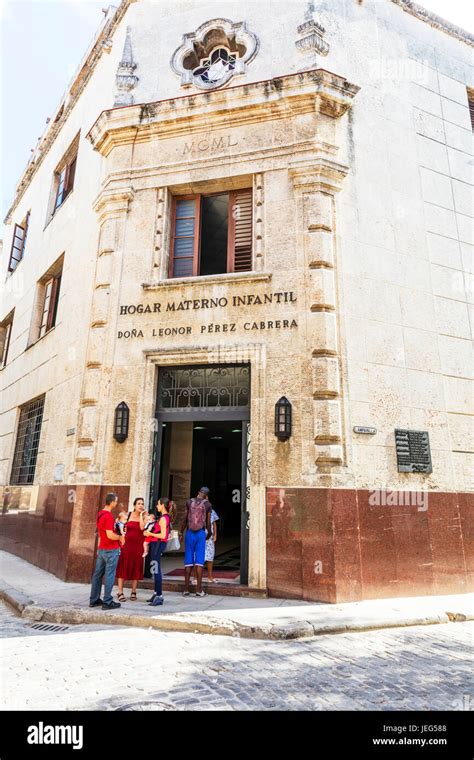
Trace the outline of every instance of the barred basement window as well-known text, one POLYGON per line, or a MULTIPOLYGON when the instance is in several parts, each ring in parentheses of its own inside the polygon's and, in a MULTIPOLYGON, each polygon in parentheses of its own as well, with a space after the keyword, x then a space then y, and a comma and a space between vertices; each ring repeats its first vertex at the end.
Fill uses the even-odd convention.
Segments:
POLYGON ((10 341, 13 319, 14 311, 12 311, 5 319, 0 325, 0 369, 6 366, 10 341))
POLYGON ((9 272, 13 272, 23 257, 24 253, 27 234, 30 214, 29 210, 21 224, 14 224, 14 229, 8 269, 9 272))
POLYGON ((252 271, 252 189, 244 189, 225 193, 218 193, 210 195, 192 195, 173 198, 172 234, 169 273, 170 278, 218 274, 233 272, 252 271))
POLYGON ((37 459, 43 414, 45 396, 43 396, 21 407, 16 443, 11 476, 11 485, 28 484, 33 484, 37 459))

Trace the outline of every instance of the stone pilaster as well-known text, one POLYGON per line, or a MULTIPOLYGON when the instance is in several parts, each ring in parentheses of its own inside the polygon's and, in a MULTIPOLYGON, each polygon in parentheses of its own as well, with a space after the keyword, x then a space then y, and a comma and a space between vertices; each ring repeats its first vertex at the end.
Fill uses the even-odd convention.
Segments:
POLYGON ((158 187, 156 191, 156 203, 152 273, 152 282, 159 281, 168 277, 169 254, 169 235, 171 204, 170 193, 166 187, 158 187))
POLYGON ((338 305, 335 245, 335 195, 339 190, 349 168, 327 157, 320 157, 311 163, 290 168, 290 175, 302 206, 304 258, 306 274, 305 279, 309 294, 308 328, 313 340, 312 359, 312 388, 314 419, 315 464, 322 473, 344 463, 344 452, 342 432, 342 407, 338 329, 338 305))
POLYGON ((90 324, 85 366, 79 409, 75 458, 76 480, 100 481, 100 454, 98 450, 100 422, 100 400, 106 392, 106 370, 112 359, 110 345, 115 310, 113 281, 118 274, 127 214, 133 191, 129 189, 109 190, 100 194, 94 205, 99 218, 100 229, 90 319, 90 324))

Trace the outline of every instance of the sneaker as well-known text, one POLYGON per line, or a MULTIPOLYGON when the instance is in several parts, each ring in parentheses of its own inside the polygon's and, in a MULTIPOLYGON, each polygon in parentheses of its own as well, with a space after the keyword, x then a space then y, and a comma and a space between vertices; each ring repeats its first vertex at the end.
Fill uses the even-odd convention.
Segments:
POLYGON ((186 596, 190 596, 190 592, 188 591, 184 591, 183 594, 183 596, 188 597, 186 596))
POLYGON ((148 606, 159 606, 163 605, 164 602, 163 597, 157 596, 156 596, 154 600, 151 602, 150 602, 148 606))
POLYGON ((110 610, 119 608, 122 605, 118 602, 115 602, 113 601, 108 604, 103 603, 102 606, 102 610, 110 610))
POLYGON ((202 589, 200 592, 196 592, 194 595, 194 596, 199 597, 203 597, 207 596, 206 591, 205 593, 202 589))
POLYGON ((99 599, 94 602, 90 602, 89 605, 89 607, 93 607, 102 606, 104 602, 103 601, 100 597, 99 599))
POLYGON ((149 604, 153 602, 157 595, 154 592, 151 598, 146 601, 149 603, 149 604))

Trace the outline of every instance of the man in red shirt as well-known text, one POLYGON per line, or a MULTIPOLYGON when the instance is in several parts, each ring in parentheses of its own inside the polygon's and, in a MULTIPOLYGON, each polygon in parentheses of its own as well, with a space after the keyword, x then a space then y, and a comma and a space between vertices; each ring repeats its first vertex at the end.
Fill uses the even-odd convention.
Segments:
POLYGON ((113 601, 112 594, 116 570, 120 554, 120 545, 124 545, 125 537, 114 532, 115 521, 112 512, 118 501, 117 495, 113 493, 106 494, 105 505, 98 513, 96 521, 99 537, 96 565, 92 578, 90 601, 89 607, 101 606, 103 610, 117 609, 121 604, 113 601), (104 581, 104 596, 103 601, 100 597, 102 581, 104 581))

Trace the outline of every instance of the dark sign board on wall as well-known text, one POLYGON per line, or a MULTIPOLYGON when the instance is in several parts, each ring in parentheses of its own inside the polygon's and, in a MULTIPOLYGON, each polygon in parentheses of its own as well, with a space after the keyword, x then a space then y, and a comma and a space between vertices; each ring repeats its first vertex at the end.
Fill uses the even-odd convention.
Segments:
POLYGON ((423 473, 432 473, 432 467, 429 436, 428 431, 422 431, 402 429, 395 429, 395 437, 398 471, 401 472, 414 473, 418 472, 423 473))

